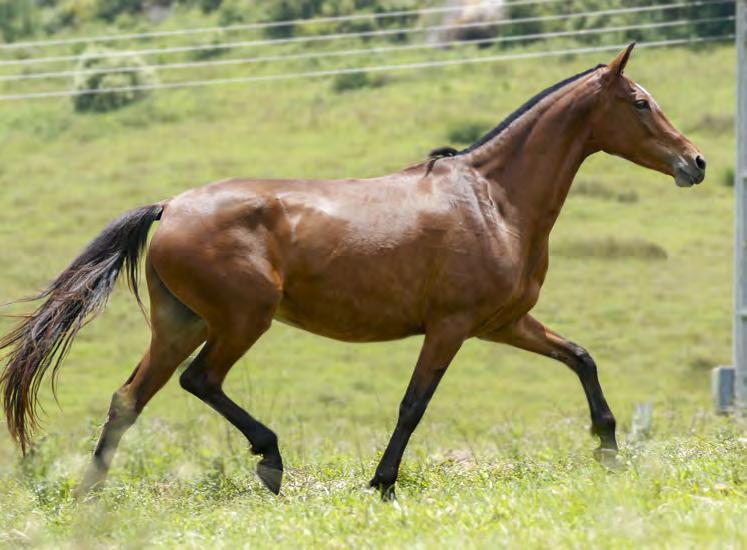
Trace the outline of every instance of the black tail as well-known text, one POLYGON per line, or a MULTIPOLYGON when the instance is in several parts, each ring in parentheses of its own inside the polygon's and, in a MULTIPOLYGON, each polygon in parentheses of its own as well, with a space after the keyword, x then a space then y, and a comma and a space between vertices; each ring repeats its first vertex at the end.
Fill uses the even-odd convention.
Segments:
POLYGON ((46 299, 43 304, 10 333, 0 340, 0 350, 7 350, 7 364, 0 378, 0 387, 3 393, 5 414, 9 431, 19 443, 23 453, 27 450, 32 433, 38 427, 37 395, 43 375, 49 367, 53 366, 53 380, 76 335, 85 323, 104 308, 121 271, 125 271, 129 285, 141 305, 138 289, 138 261, 145 247, 150 226, 162 216, 162 205, 149 205, 128 212, 108 225, 70 266, 66 269, 43 291, 29 300, 46 299))

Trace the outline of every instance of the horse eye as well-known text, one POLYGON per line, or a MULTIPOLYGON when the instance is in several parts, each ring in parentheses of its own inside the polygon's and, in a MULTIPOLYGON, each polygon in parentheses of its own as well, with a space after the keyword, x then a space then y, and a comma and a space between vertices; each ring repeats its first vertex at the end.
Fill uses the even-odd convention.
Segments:
POLYGON ((635 108, 641 110, 649 110, 650 108, 649 102, 644 99, 640 99, 642 100, 636 100, 634 103, 635 108))

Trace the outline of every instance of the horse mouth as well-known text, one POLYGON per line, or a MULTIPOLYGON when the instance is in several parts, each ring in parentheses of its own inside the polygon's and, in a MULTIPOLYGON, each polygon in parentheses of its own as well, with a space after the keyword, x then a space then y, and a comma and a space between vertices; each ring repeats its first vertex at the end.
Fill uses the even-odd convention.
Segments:
POLYGON ((674 179, 677 186, 682 187, 689 187, 700 184, 704 179, 706 171, 698 169, 697 171, 689 170, 682 166, 677 166, 675 169, 674 179))

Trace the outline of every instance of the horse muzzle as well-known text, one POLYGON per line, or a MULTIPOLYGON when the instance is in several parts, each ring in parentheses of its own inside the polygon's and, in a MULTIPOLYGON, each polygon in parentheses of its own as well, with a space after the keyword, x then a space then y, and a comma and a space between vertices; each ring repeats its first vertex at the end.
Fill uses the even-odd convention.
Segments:
POLYGON ((675 161, 673 166, 673 170, 675 182, 679 187, 688 187, 699 184, 705 179, 706 160, 699 154, 689 158, 680 158, 675 161))

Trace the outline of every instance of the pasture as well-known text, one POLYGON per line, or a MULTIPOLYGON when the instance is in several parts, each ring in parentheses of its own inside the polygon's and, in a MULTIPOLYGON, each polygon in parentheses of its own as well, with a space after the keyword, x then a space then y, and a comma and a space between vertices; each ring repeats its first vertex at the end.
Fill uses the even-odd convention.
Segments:
MULTIPOLYGON (((410 444, 401 468, 397 503, 386 504, 365 488, 394 425, 398 406, 416 358, 421 338, 378 344, 354 345, 329 341, 277 323, 229 374, 225 391, 278 433, 287 469, 281 497, 273 497, 254 478, 255 460, 241 435, 172 380, 123 439, 106 487, 92 502, 74 503, 70 492, 81 477, 114 390, 125 380, 147 346, 148 328, 132 297, 121 287, 106 313, 81 333, 60 374, 58 407, 44 385, 45 428, 31 454, 23 460, 6 433, 0 434, 0 542, 10 547, 299 547, 453 547, 747 547, 747 438, 743 424, 711 413, 709 370, 731 358, 732 215, 734 51, 732 46, 638 50, 626 72, 654 95, 675 125, 702 149, 710 169, 702 186, 679 190, 669 178, 600 154, 582 168, 552 236, 550 272, 534 314, 548 326, 587 347, 599 365, 600 379, 618 422, 624 470, 610 473, 593 461, 587 406, 576 376, 557 362, 492 344, 469 340, 450 368, 410 444), (654 429, 648 438, 629 435, 635 403, 654 402, 654 429)), ((112 114, 76 115, 65 100, 0 103, 0 301, 31 294, 63 269, 108 221, 128 209, 167 197, 191 187, 232 176, 293 177, 375 176, 421 160, 429 150, 471 133, 470 127, 487 130, 540 89, 613 56, 608 53, 393 74, 372 86, 336 94, 328 80, 231 86, 167 92, 112 114)), ((21 304, 4 310, 15 314, 29 307, 21 304)), ((14 321, 3 319, 0 328, 5 333, 14 321)))

